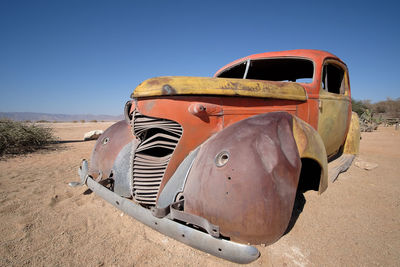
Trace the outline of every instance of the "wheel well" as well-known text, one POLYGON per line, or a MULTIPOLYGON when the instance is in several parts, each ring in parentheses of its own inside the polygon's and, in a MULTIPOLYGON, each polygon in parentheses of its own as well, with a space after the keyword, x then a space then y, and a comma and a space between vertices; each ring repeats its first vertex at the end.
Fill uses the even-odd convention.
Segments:
POLYGON ((316 161, 312 159, 308 158, 301 158, 302 167, 301 170, 298 186, 298 191, 303 192, 310 190, 318 191, 319 189, 321 174, 321 168, 320 164, 316 161))

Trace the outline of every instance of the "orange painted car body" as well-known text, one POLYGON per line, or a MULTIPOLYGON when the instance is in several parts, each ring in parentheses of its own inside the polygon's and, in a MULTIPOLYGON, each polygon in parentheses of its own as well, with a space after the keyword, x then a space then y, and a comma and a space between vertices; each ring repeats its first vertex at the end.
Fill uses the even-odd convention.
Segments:
MULTIPOLYGON (((131 114, 135 109, 146 116, 169 119, 178 122, 183 128, 184 133, 172 157, 164 175, 159 192, 161 191, 179 165, 188 154, 212 135, 233 124, 246 118, 259 114, 280 111, 288 112, 304 121, 318 131, 318 121, 320 109, 320 95, 322 80, 322 67, 327 60, 334 60, 343 67, 348 78, 346 65, 336 56, 328 52, 316 50, 296 50, 264 53, 252 55, 236 60, 215 72, 214 79, 223 71, 248 60, 283 58, 305 59, 313 62, 314 70, 312 83, 298 83, 306 90, 307 96, 306 101, 267 98, 235 97, 219 95, 201 95, 200 91, 198 95, 188 95, 176 93, 167 93, 160 91, 160 93, 150 97, 132 94, 134 102, 130 110, 131 114), (189 111, 196 105, 205 106, 205 111, 195 115, 189 111)), ((347 109, 347 119, 345 132, 347 133, 351 116, 351 103, 347 109)), ((351 97, 349 83, 347 78, 346 100, 350 102, 351 97)), ((344 143, 346 136, 344 135, 340 143, 344 143)), ((154 78, 156 83, 157 80, 162 78, 154 78)))

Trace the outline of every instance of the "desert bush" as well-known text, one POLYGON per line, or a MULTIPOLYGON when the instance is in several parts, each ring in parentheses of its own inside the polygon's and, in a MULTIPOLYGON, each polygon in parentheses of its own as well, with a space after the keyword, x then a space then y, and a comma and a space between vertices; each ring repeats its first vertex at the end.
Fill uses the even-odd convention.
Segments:
POLYGON ((85 123, 85 120, 82 120, 79 122, 84 123, 85 123))
POLYGON ((373 105, 373 110, 377 113, 384 113, 388 116, 390 117, 394 117, 399 118, 400 116, 400 98, 395 99, 387 98, 387 100, 378 102, 374 104, 373 105))
POLYGON ((39 120, 35 122, 39 123, 50 123, 50 121, 46 120, 39 120))
POLYGON ((361 131, 371 131, 376 129, 378 125, 384 122, 388 125, 396 123, 400 117, 400 98, 395 99, 387 98, 387 100, 382 101, 372 104, 370 100, 356 100, 352 99, 352 110, 358 114, 360 118, 361 131))
POLYGON ((74 119, 73 123, 77 123, 79 121, 75 120, 74 119))
POLYGON ((360 118, 361 116, 365 111, 369 109, 368 105, 369 103, 370 102, 363 101, 352 99, 351 98, 352 107, 352 111, 353 111, 357 113, 360 118))
POLYGON ((91 120, 90 122, 97 123, 99 121, 95 120, 91 120))
POLYGON ((360 131, 363 132, 371 132, 375 130, 377 130, 379 123, 377 119, 373 117, 373 112, 370 111, 372 110, 366 109, 364 113, 360 116, 360 131))
POLYGON ((20 122, 8 120, 9 119, 0 119, 0 156, 7 154, 21 154, 31 152, 38 149, 46 147, 50 143, 56 141, 51 128, 37 126, 34 124, 28 124, 20 122))

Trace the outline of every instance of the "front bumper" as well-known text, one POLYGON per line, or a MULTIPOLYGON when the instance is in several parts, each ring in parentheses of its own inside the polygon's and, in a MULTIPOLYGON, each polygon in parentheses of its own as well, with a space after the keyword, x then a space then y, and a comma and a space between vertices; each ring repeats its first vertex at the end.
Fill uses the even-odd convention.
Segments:
POLYGON ((243 264, 252 262, 258 258, 260 254, 257 248, 253 246, 236 243, 231 241, 214 237, 208 234, 179 223, 166 217, 162 218, 158 218, 153 215, 150 210, 143 207, 126 198, 123 198, 97 182, 88 174, 87 161, 83 160, 80 171, 81 183, 70 183, 71 186, 81 185, 86 184, 91 190, 114 206, 121 210, 130 216, 159 232, 192 247, 224 259, 237 263, 243 264))

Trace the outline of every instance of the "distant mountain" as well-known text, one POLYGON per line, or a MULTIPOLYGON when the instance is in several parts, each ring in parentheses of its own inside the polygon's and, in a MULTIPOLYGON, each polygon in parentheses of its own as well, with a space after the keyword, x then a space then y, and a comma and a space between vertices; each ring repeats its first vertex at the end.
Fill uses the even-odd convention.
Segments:
POLYGON ((71 121, 79 121, 83 120, 88 121, 94 120, 101 121, 116 121, 121 120, 125 117, 122 115, 115 116, 109 115, 103 115, 81 114, 74 115, 62 114, 52 114, 44 113, 22 112, 0 112, 0 118, 6 118, 17 121, 40 121, 42 120, 51 122, 56 121, 62 121, 66 122, 71 121))

